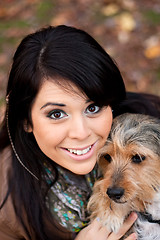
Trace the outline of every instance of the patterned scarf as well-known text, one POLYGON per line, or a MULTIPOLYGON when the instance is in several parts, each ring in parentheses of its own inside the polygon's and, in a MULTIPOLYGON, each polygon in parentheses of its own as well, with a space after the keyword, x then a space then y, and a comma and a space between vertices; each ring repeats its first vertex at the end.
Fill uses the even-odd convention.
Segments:
MULTIPOLYGON (((82 228, 86 226, 88 222, 88 216, 86 208, 87 206, 87 202, 91 194, 93 185, 98 176, 97 165, 89 174, 81 176, 82 175, 77 175, 59 166, 57 167, 58 173, 58 179, 55 183, 49 190, 46 199, 47 206, 54 217, 60 224, 69 230, 73 232, 79 232, 82 228)), ((47 173, 50 175, 51 173, 49 169, 47 169, 47 173)))

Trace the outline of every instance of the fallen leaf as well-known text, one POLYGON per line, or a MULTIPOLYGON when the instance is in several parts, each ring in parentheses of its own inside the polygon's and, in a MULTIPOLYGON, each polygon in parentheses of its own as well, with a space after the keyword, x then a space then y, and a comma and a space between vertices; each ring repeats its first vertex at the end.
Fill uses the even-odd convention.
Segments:
POLYGON ((115 4, 110 4, 106 6, 104 6, 101 10, 101 12, 106 16, 110 16, 116 14, 119 10, 119 6, 115 4))
POLYGON ((144 54, 147 58, 151 59, 155 58, 160 57, 160 43, 158 44, 157 45, 146 48, 145 52, 144 50, 144 54))
POLYGON ((136 23, 133 17, 130 13, 125 13, 127 12, 123 13, 119 15, 116 17, 117 22, 117 26, 118 24, 122 30, 127 31, 133 31, 135 29, 136 25, 136 23))

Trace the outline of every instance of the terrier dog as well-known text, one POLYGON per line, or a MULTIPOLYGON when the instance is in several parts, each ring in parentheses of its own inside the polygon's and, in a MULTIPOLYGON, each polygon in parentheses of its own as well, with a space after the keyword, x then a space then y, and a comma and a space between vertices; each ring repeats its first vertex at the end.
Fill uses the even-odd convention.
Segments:
POLYGON ((110 232, 118 232, 118 231, 127 217, 132 211, 137 212, 138 218, 135 223, 130 232, 136 232, 139 240, 160 240, 160 120, 150 116, 139 114, 123 114, 114 119, 110 135, 104 147, 100 150, 98 162, 103 177, 96 181, 93 190, 93 194, 90 199, 88 205, 89 212, 91 213, 91 221, 98 217, 102 223, 110 232))

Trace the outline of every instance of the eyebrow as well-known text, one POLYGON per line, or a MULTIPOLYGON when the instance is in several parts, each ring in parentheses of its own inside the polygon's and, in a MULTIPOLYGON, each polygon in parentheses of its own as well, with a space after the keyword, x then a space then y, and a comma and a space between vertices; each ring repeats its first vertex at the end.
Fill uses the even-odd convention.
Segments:
POLYGON ((58 106, 63 107, 67 105, 60 103, 55 103, 49 102, 45 104, 40 108, 40 110, 48 106, 58 106))
MULTIPOLYGON (((62 103, 55 103, 49 102, 45 104, 40 108, 40 110, 48 106, 56 106, 65 107, 66 105, 62 103)), ((85 103, 88 103, 92 101, 89 99, 85 101, 87 102, 85 103)))

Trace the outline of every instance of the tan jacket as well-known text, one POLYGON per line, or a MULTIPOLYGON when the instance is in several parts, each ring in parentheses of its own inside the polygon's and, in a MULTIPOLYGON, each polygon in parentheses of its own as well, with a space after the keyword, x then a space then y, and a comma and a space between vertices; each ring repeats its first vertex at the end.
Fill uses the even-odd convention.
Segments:
MULTIPOLYGON (((17 218, 12 204, 11 197, 9 196, 5 204, 0 211, 0 240, 11 240, 24 239, 29 240, 26 235, 24 230, 22 226, 19 222, 17 218)), ((1 204, 4 199, 8 188, 7 185, 7 175, 11 165, 11 152, 9 147, 5 149, 4 148, 3 152, 0 152, 0 202, 1 204)))

